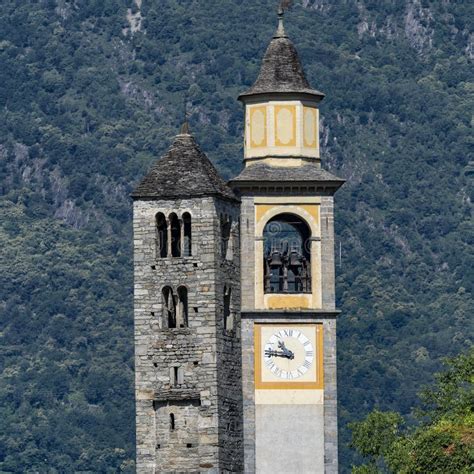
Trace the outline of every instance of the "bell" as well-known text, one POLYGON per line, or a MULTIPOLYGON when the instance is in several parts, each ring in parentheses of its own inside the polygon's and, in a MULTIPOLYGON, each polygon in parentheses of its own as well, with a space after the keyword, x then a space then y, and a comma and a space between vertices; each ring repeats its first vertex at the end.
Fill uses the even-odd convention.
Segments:
POLYGON ((281 266, 282 264, 281 256, 280 252, 274 251, 276 252, 273 252, 270 258, 270 266, 281 266))
POLYGON ((301 256, 298 252, 294 251, 292 251, 290 255, 290 265, 293 266, 301 266, 302 263, 301 256))

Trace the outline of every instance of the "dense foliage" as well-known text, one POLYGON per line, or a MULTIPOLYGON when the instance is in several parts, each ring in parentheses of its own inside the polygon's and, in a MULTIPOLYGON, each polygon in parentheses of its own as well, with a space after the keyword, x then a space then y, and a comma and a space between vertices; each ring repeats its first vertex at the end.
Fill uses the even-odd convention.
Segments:
POLYGON ((133 472, 133 464, 130 459, 134 441, 133 424, 133 348, 130 338, 130 289, 123 289, 124 272, 130 280, 129 256, 120 252, 120 238, 111 234, 98 243, 96 234, 89 231, 78 232, 56 221, 28 216, 24 206, 5 201, 0 205, 5 222, 0 237, 2 253, 2 271, 0 275, 0 286, 9 297, 4 306, 3 337, 7 344, 2 345, 1 356, 3 370, 0 397, 0 455, 2 472, 45 472, 45 466, 55 467, 59 472, 83 471, 106 472, 133 472))
MULTIPOLYGON (((183 102, 186 95, 192 129, 204 149, 227 178, 239 170, 242 154, 242 110, 235 97, 253 83, 265 48, 276 25, 274 0, 40 0, 3 1, 0 13, 0 141, 1 213, 0 331, 1 357, 0 392, 0 472, 112 472, 133 470, 133 369, 131 222, 129 191, 169 144, 183 117, 183 102)), ((323 166, 349 180, 337 196, 338 297, 343 312, 339 322, 339 371, 341 460, 346 469, 352 462, 347 425, 375 407, 408 415, 417 402, 416 392, 439 368, 440 357, 458 353, 472 344, 473 230, 471 202, 473 168, 469 163, 474 87, 472 75, 474 3, 427 0, 303 0, 287 15, 286 28, 296 45, 312 85, 328 94, 321 108, 323 166)))
POLYGON ((474 466, 474 349, 467 354, 458 356, 449 361, 450 369, 437 375, 437 383, 435 387, 425 391, 422 396, 425 406, 424 411, 418 413, 419 425, 410 429, 403 427, 403 418, 399 413, 374 411, 370 413, 364 421, 355 423, 349 425, 353 431, 353 445, 369 462, 354 468, 352 472, 356 474, 367 474, 385 472, 405 474, 430 472, 434 474, 457 473, 473 473, 474 466))

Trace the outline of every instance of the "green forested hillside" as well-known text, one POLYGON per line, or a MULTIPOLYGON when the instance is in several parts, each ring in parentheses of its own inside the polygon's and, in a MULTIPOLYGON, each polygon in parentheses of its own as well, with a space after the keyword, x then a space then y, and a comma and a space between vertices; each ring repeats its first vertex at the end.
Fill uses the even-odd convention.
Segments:
MULTIPOLYGON (((274 0, 9 0, 2 1, 0 12, 0 159, 1 164, 0 275, 0 472, 134 472, 134 452, 131 221, 129 191, 167 146, 182 120, 184 96, 188 98, 191 125, 200 144, 227 178, 239 170, 242 156, 242 109, 235 96, 250 86, 257 74, 261 58, 276 25, 274 0)), ((328 94, 321 107, 323 165, 349 181, 337 195, 338 297, 342 313, 339 324, 339 370, 341 461, 348 470, 352 459, 346 423, 359 419, 374 407, 410 414, 421 384, 430 383, 442 357, 466 350, 472 343, 473 238, 472 199, 474 168, 472 153, 474 31, 474 3, 454 0, 299 0, 288 14, 285 27, 296 45, 312 85, 328 94)))

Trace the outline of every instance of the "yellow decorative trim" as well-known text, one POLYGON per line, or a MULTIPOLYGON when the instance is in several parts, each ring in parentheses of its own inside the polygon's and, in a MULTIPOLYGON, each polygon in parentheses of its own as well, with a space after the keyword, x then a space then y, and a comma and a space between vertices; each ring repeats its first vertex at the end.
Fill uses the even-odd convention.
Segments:
MULTIPOLYGON (((306 197, 259 197, 260 203, 255 203, 255 245, 254 249, 255 261, 255 309, 289 309, 296 310, 301 309, 322 308, 321 242, 312 240, 310 249, 311 253, 311 273, 312 277, 311 288, 311 293, 296 295, 264 294, 264 272, 263 249, 263 231, 267 222, 277 215, 287 213, 293 214, 303 219, 310 228, 312 237, 321 237, 320 214, 320 203, 309 203, 306 197)), ((314 201, 319 198, 310 198, 314 201)))
POLYGON ((259 106, 257 107, 252 107, 250 110, 250 146, 254 148, 267 147, 267 113, 266 106, 259 106), (262 133, 262 140, 256 142, 254 139, 256 133, 262 133), (255 114, 261 114, 262 118, 257 118, 255 114), (257 130, 257 127, 262 127, 264 130, 257 130))
POLYGON ((310 196, 312 197, 304 196, 274 196, 270 197, 266 196, 255 196, 254 201, 257 204, 295 204, 297 205, 302 203, 305 204, 321 204, 321 198, 317 196, 310 196))
MULTIPOLYGON (((324 389, 323 360, 323 323, 307 325, 314 326, 316 346, 315 350, 316 360, 315 368, 316 372, 316 382, 262 382, 262 369, 261 352, 262 348, 261 333, 262 324, 256 324, 254 327, 254 346, 255 376, 255 389, 324 389)), ((291 324, 284 323, 276 325, 264 325, 270 327, 292 327, 303 326, 303 324, 291 324)))
POLYGON ((293 105, 289 106, 275 106, 274 111, 275 145, 288 147, 289 146, 296 146, 296 106, 293 105), (290 122, 289 124, 282 123, 280 126, 284 128, 290 126, 292 129, 285 131, 289 134, 287 142, 282 141, 282 136, 286 132, 279 127, 279 120, 285 119, 280 115, 284 112, 290 122))
POLYGON ((259 222, 265 213, 274 207, 276 206, 271 204, 269 205, 256 205, 256 216, 257 222, 259 222))
MULTIPOLYGON (((298 212, 298 208, 303 210, 313 218, 319 226, 319 212, 320 204, 307 204, 291 203, 291 207, 286 208, 287 206, 280 204, 256 204, 256 222, 259 223, 266 213, 273 209, 277 209, 279 210, 278 214, 289 213, 295 214, 302 218, 303 220, 307 220, 307 216, 303 213, 298 212)), ((309 221, 308 224, 311 228, 311 224, 309 221)))
POLYGON ((301 204, 298 206, 305 210, 314 218, 317 223, 319 223, 319 213, 320 205, 316 204, 310 204, 312 205, 305 204, 301 204))
POLYGON ((319 133, 319 109, 316 109, 316 148, 318 151, 318 157, 319 155, 320 142, 319 133))
POLYGON ((285 294, 277 295, 265 294, 266 307, 270 309, 307 309, 311 308, 311 294, 305 294, 297 295, 285 294))

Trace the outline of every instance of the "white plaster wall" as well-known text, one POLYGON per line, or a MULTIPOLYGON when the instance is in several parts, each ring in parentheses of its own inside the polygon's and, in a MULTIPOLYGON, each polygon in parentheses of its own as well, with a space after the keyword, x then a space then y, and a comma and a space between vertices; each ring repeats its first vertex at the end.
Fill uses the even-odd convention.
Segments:
POLYGON ((292 473, 299 474, 324 474, 324 405, 256 405, 256 474, 288 474, 292 473))

